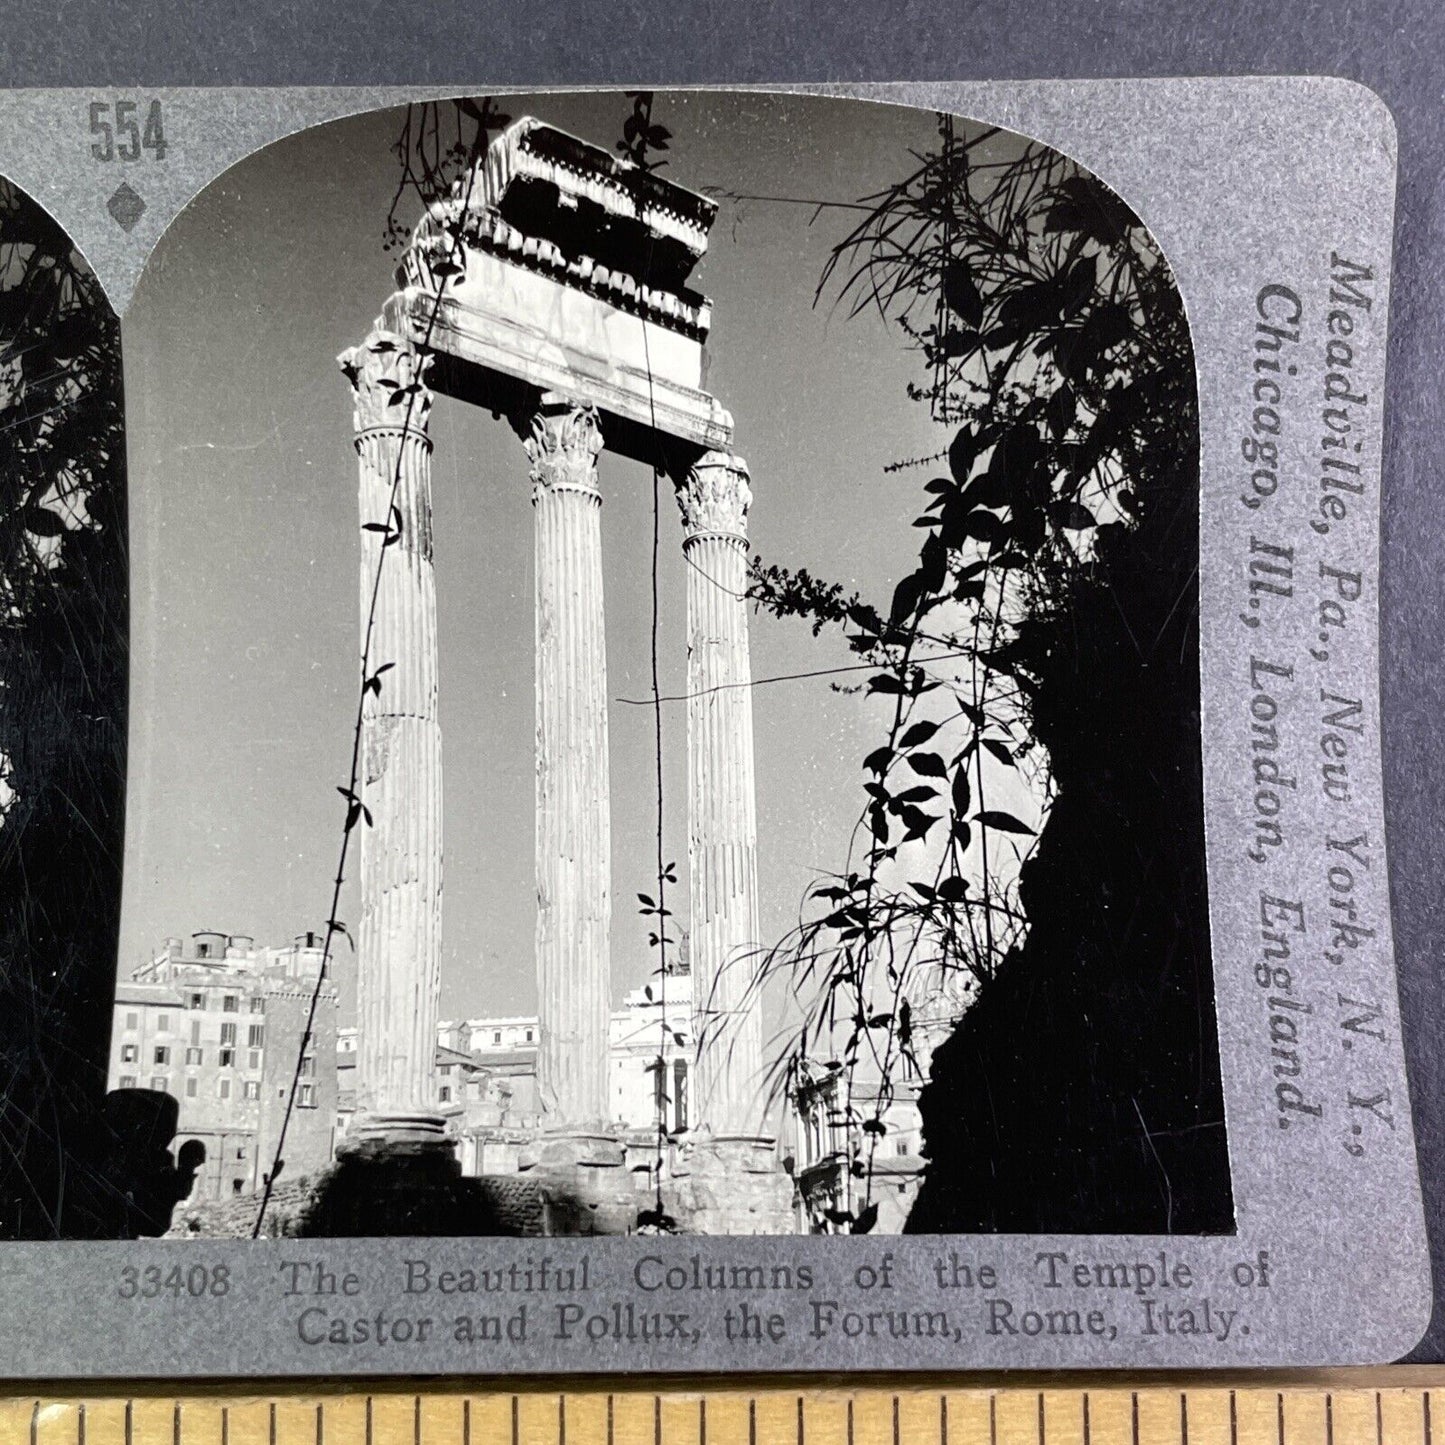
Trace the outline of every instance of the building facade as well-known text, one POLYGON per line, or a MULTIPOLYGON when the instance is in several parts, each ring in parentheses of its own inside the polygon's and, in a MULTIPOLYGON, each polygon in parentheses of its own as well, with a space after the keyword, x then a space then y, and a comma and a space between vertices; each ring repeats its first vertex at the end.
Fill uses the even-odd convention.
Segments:
MULTIPOLYGON (((538 1017, 517 1015, 442 1021, 438 1026, 432 1099, 447 1121, 447 1135, 455 1139, 464 1175, 517 1173, 522 1153, 543 1125, 542 1109, 536 1082, 541 1029, 538 1017)), ((674 1137, 689 1128, 689 1099, 693 1061, 691 977, 685 966, 629 992, 609 1018, 608 1091, 611 1125, 633 1148, 655 1156, 660 1131, 674 1137)), ((337 1050, 340 1107, 338 1135, 347 1134, 356 1108, 354 1079, 358 1049, 357 1029, 340 1029, 337 1050)))
POLYGON ((337 992, 331 980, 322 977, 323 951, 320 935, 305 933, 283 948, 258 948, 250 936, 199 931, 188 939, 168 938, 163 949, 116 988, 108 1087, 112 1090, 145 1089, 168 1093, 177 1100, 179 1118, 173 1147, 198 1165, 191 1201, 219 1199, 256 1193, 272 1165, 294 1082, 295 1100, 285 1138, 284 1168, 293 1177, 326 1166, 333 1154, 337 1103, 337 992), (304 1053, 302 1046, 314 997, 315 1007, 304 1053))

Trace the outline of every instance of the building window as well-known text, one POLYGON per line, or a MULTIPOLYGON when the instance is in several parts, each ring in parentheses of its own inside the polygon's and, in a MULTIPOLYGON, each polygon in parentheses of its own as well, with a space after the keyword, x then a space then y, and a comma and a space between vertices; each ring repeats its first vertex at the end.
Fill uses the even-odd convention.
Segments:
POLYGON ((167 1080, 163 1077, 157 1076, 150 1079, 150 1087, 152 1091, 163 1092, 167 1092, 167 1080))
POLYGON ((221 1027, 221 1044, 235 1046, 237 1035, 237 1026, 233 1023, 223 1023, 221 1027))
POLYGON ((248 1068, 255 1071, 261 1067, 261 1054, 259 1050, 251 1050, 248 1054, 248 1068))
POLYGON ((452 1066, 449 1064, 443 1064, 440 1068, 440 1072, 443 1078, 450 1076, 452 1066))
POLYGON ((244 1084, 244 1097, 248 1100, 258 1100, 260 1087, 259 1082, 255 1081, 246 1081, 244 1084))
POLYGON ((118 1081, 118 1087, 121 1089, 133 1089, 136 1085, 136 1079, 134 1075, 121 1075, 118 1081))
POLYGON ((138 1055, 138 1046, 133 1043, 127 1043, 122 1045, 121 1052, 121 1062, 126 1063, 131 1063, 136 1062, 138 1055))
POLYGON ((201 1065, 203 1062, 203 1049, 196 1047, 191 1047, 186 1050, 185 1060, 187 1065, 201 1065))
POLYGON ((248 1046, 253 1049, 263 1047, 265 1028, 263 1024, 252 1024, 248 1030, 248 1046))
POLYGON ((527 1029, 525 1033, 525 1042, 530 1043, 534 1042, 534 1031, 531 1029, 527 1029))
POLYGON ((223 1012, 230 1013, 235 1013, 239 1011, 239 1003, 238 996, 233 994, 228 994, 223 996, 223 1002, 222 1006, 223 1012))
POLYGON ((301 1061, 301 1076, 305 1078, 314 1078, 316 1070, 316 1060, 314 1055, 309 1054, 304 1056, 301 1061))
POLYGON ((674 1072, 674 1132, 681 1132, 688 1128, 687 1112, 687 1065, 684 1059, 676 1059, 673 1066, 674 1072))
POLYGON ((192 1019, 190 1031, 190 1042, 194 1045, 200 1044, 201 1040, 201 1021, 192 1019))
POLYGON ((246 1147, 242 1145, 237 1146, 235 1156, 237 1160, 246 1160, 246 1147))
POLYGON ((895 1154, 900 1157, 906 1156, 908 1152, 907 1139, 899 1139, 896 1144, 895 1154))
POLYGON ((157 1023, 156 1027, 158 1032, 169 1032, 169 1018, 167 1014, 162 1013, 157 1015, 157 1023))
POLYGON ((138 1014, 135 1012, 128 1012, 125 1017, 125 1026, 127 1030, 135 1030, 138 1026, 138 1014))
POLYGON ((231 1096, 231 1080, 227 1078, 221 1078, 218 1083, 218 1097, 222 1100, 229 1100, 231 1096))
POLYGON ((198 1080, 194 1077, 188 1077, 185 1082, 185 1094, 187 1098, 193 1098, 197 1097, 198 1080))
POLYGON ((258 996, 252 996, 249 1001, 249 1011, 253 1014, 261 1014, 265 1012, 265 1001, 264 997, 258 996))
POLYGON ((234 1195, 238 1195, 242 1194, 244 1181, 240 1177, 232 1180, 232 1190, 234 1195))
POLYGON ((307 1082, 300 1085, 298 1100, 298 1106, 305 1108, 316 1108, 315 1091, 315 1085, 307 1082))
POLYGON ((221 1067, 230 1067, 234 1066, 235 1052, 233 1049, 223 1048, 219 1052, 219 1063, 221 1067))
POLYGON ((189 996, 189 1007, 193 1010, 200 1010, 205 1008, 205 995, 201 992, 192 992, 189 996))
POLYGON ((451 1091, 450 1087, 444 1086, 439 1089, 439 1098, 441 1103, 446 1103, 450 1102, 451 1096, 451 1091))
POLYGON ((493 1040, 494 1045, 500 1045, 502 1042, 502 1035, 501 1031, 494 1031, 493 1040))
POLYGON ((157 1065, 165 1065, 169 1063, 169 1048, 166 1046, 157 1046, 154 1050, 154 1055, 153 1062, 157 1065))

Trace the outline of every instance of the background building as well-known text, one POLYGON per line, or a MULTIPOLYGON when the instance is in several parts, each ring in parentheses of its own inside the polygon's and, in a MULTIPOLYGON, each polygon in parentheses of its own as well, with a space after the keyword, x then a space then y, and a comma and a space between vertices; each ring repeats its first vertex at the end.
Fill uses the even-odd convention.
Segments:
MULTIPOLYGON (((502 1016, 440 1022, 435 1060, 435 1101, 449 1117, 449 1133, 456 1138, 463 1172, 469 1175, 516 1173, 521 1152, 542 1125, 535 1075, 540 1029, 537 1016, 502 1016)), ((692 1056, 692 979, 685 965, 629 993, 609 1021, 609 1086, 613 1125, 633 1149, 656 1152, 659 1118, 670 1135, 687 1129, 692 1056)), ((356 1029, 348 1027, 338 1031, 339 1135, 345 1135, 355 1108, 356 1029)))
POLYGON ((218 1199, 256 1192, 271 1165, 299 1061, 295 1106, 286 1134, 284 1168, 291 1177, 325 1166, 332 1158, 337 1110, 337 993, 331 981, 321 977, 323 953, 319 934, 301 934, 287 947, 258 949, 249 936, 198 931, 188 941, 168 937, 164 949, 116 988, 108 1089, 149 1089, 174 1095, 179 1111, 175 1150, 195 1142, 203 1151, 191 1200, 218 1199), (300 1048, 314 994, 317 1006, 304 1056, 300 1048))

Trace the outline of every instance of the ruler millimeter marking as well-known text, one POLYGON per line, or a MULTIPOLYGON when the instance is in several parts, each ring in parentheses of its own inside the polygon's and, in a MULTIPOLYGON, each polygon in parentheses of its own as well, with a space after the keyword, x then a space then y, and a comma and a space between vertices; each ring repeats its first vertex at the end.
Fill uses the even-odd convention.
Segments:
MULTIPOLYGON (((1254 1384, 1181 1386, 1106 1384, 1074 1387, 757 1388, 502 1390, 332 1390, 304 1387, 273 1394, 247 1395, 243 1387, 190 1394, 17 1396, 0 1399, 0 1445, 1435 1445, 1431 1385, 1324 1386, 1254 1384)), ((1445 1389, 1445 1371, 1432 1387, 1445 1389)))

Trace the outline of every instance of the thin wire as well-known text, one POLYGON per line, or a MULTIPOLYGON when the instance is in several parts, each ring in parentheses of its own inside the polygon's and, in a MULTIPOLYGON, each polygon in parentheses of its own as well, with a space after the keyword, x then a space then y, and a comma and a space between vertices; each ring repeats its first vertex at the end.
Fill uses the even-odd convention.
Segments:
MULTIPOLYGON (((876 662, 850 665, 754 678, 748 681, 719 684, 713 687, 676 695, 665 695, 656 699, 649 697, 642 699, 619 697, 614 699, 617 703, 634 706, 654 706, 654 701, 662 703, 683 702, 731 689, 753 688, 772 683, 801 680, 860 671, 877 671, 880 666, 876 662)), ((941 653, 913 659, 913 664, 920 667, 933 663, 972 656, 968 649, 941 653)))
MULTIPOLYGON (((663 1214, 662 1173, 665 1153, 667 1089, 666 1057, 669 1026, 667 1007, 667 981, 668 977, 663 742, 663 719, 659 664, 660 599, 659 582, 660 534, 660 492, 661 466, 652 464, 652 506, 650 660, 651 701, 654 715, 654 744, 656 815, 657 931, 660 964, 658 997, 660 1038, 654 1094, 657 1118, 656 1170, 654 1175, 656 1216, 660 1228, 663 1214)), ((657 436, 654 382, 646 317, 641 319, 645 371, 652 436, 657 436)), ((654 243, 650 232, 643 270, 643 281, 650 285, 654 243)), ((647 101, 647 120, 651 123, 651 96, 647 101)))

